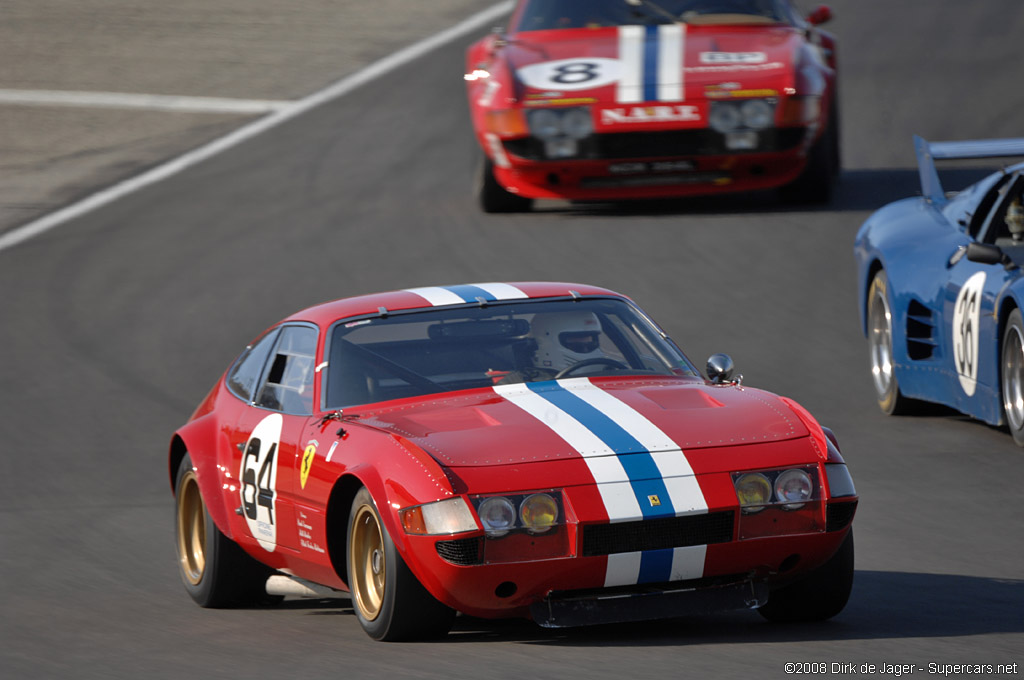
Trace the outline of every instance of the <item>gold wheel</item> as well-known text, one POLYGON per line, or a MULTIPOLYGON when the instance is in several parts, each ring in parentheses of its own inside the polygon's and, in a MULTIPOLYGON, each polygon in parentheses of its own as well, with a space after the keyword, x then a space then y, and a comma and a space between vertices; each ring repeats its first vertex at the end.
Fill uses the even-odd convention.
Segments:
POLYGON ((384 599, 387 567, 383 534, 379 520, 374 508, 369 503, 363 503, 356 509, 351 528, 350 552, 349 557, 351 589, 354 604, 366 621, 374 621, 380 613, 384 599))
POLYGON ((199 488, 197 476, 193 470, 188 470, 180 480, 177 497, 177 545, 181 571, 185 579, 193 586, 198 585, 202 579, 206 568, 206 512, 199 488))

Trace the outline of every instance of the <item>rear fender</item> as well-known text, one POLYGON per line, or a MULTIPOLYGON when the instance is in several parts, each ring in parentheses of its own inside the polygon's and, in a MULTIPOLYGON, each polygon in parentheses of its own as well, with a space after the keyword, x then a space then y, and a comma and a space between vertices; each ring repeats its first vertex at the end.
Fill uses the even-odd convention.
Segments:
POLYGON ((226 434, 218 425, 218 421, 211 412, 191 421, 176 431, 171 441, 168 460, 171 485, 173 493, 178 465, 187 453, 190 457, 207 511, 217 528, 229 538, 233 538, 229 519, 231 510, 227 506, 224 490, 232 485, 222 472, 231 469, 230 442, 226 434))

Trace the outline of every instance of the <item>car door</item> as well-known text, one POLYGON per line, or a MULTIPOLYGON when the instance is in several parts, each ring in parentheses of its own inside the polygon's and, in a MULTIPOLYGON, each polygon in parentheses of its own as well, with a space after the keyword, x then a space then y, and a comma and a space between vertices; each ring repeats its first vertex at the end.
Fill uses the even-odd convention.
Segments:
MULTIPOLYGON (((1008 283, 1019 276, 1019 271, 1000 262, 984 262, 968 257, 966 248, 954 254, 948 267, 942 314, 949 379, 948 389, 953 403, 959 410, 991 422, 998 417, 999 399, 999 383, 998 370, 999 324, 996 307, 1008 283)), ((1024 177, 1016 175, 990 189, 991 193, 980 205, 986 209, 973 216, 970 230, 975 243, 998 245, 1009 236, 1005 219, 1009 204, 1024 191, 1024 177)))
POLYGON ((304 324, 286 324, 278 330, 252 393, 251 402, 239 418, 231 436, 235 446, 234 471, 239 482, 238 513, 244 517, 248 533, 264 551, 273 552, 281 548, 297 550, 300 542, 295 509, 295 493, 299 486, 297 461, 301 460, 305 433, 312 426, 314 366, 318 332, 315 326, 304 324))

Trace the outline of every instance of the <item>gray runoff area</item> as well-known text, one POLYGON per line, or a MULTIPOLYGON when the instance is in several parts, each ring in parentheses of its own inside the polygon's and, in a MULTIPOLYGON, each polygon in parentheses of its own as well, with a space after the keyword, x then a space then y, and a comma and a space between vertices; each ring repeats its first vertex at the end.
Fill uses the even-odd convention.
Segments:
POLYGON ((274 0, 184 0, 167 4, 134 0, 4 0, 0 36, 0 234, 225 135, 283 105, 300 100, 390 54, 451 27, 470 16, 501 4, 493 0, 375 0, 371 3, 333 0, 307 0, 297 3, 274 0))

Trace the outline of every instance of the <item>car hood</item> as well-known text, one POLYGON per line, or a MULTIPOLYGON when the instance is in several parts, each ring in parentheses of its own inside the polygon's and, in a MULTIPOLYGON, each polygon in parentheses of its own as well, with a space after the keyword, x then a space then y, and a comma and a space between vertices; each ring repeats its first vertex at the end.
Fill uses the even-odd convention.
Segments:
POLYGON ((658 31, 669 27, 627 27, 530 32, 518 34, 506 50, 508 71, 515 74, 520 98, 528 104, 537 100, 565 98, 592 99, 599 103, 623 103, 661 100, 690 101, 762 90, 765 97, 794 86, 796 68, 805 53, 803 36, 792 28, 784 26, 758 27, 689 26, 676 33, 658 31), (657 86, 677 86, 681 96, 658 94, 657 86), (618 85, 627 80, 636 82, 637 92, 628 92, 618 85), (633 40, 632 57, 625 45, 633 40))
POLYGON ((735 386, 711 386, 701 381, 681 379, 606 379, 573 379, 453 393, 439 397, 405 401, 362 413, 359 423, 388 431, 410 440, 448 468, 496 466, 659 451, 710 451, 807 437, 809 432, 803 421, 779 396, 759 390, 735 386), (622 436, 627 430, 636 436, 622 436))

